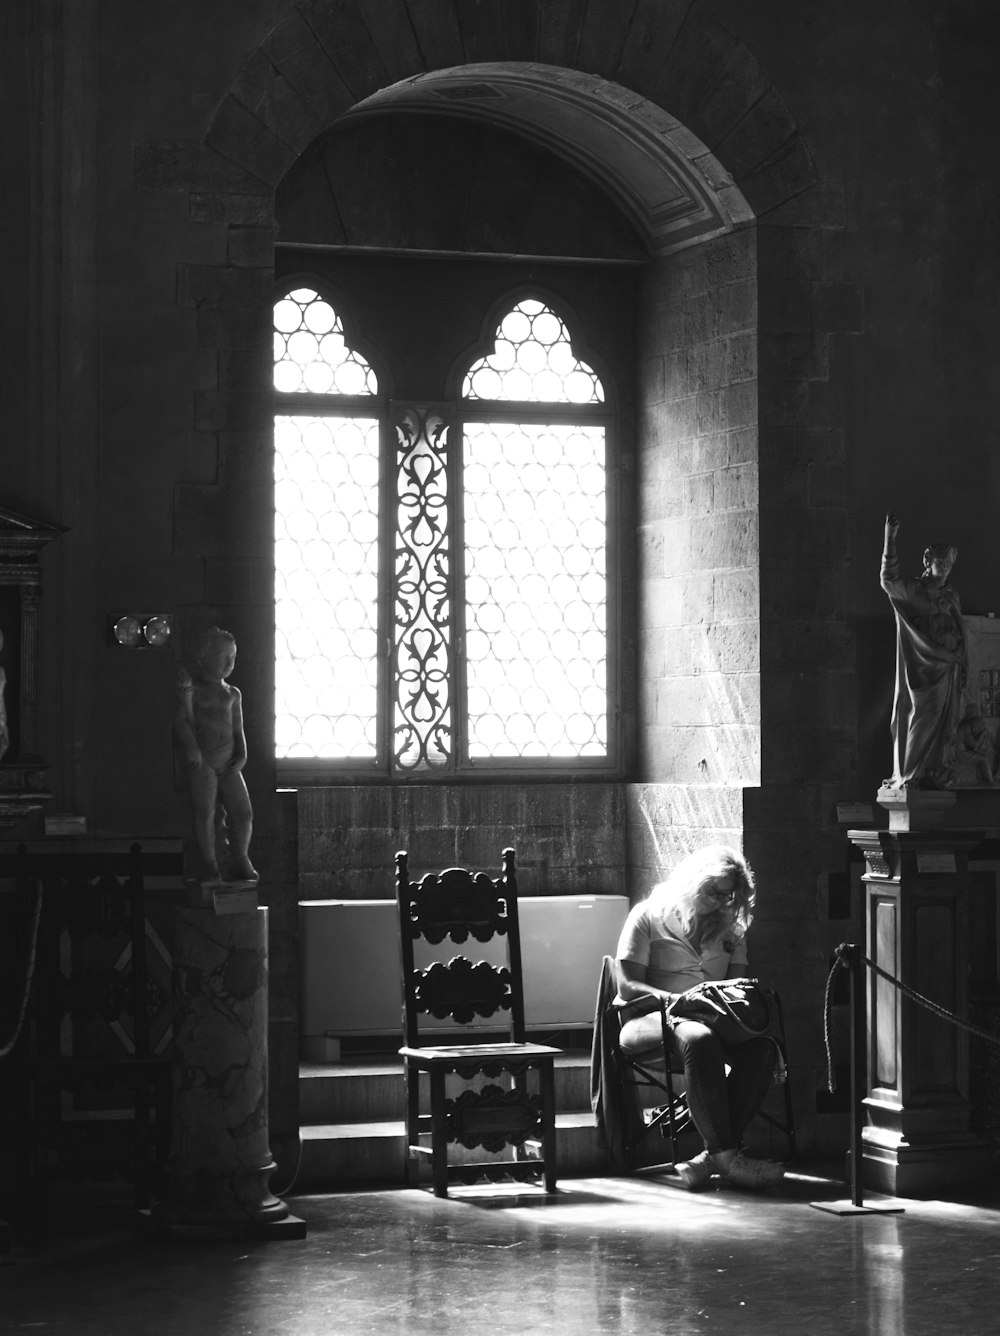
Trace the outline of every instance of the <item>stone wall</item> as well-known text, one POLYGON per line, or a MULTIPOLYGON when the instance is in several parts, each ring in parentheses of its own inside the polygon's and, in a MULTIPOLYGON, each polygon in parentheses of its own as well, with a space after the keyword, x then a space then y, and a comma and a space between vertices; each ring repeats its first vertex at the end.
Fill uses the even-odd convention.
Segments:
POLYGON ((661 783, 754 784, 760 780, 759 629, 756 427, 757 404, 755 235, 747 229, 656 263, 645 273, 639 297, 637 538, 640 599, 640 776, 661 783))
POLYGON ((301 789, 298 795, 299 886, 301 899, 393 899, 395 894, 393 858, 398 849, 408 851, 413 875, 457 865, 499 874, 501 852, 506 846, 516 849, 520 895, 627 894, 624 805, 618 784, 587 782, 583 783, 373 786, 357 785, 301 789))

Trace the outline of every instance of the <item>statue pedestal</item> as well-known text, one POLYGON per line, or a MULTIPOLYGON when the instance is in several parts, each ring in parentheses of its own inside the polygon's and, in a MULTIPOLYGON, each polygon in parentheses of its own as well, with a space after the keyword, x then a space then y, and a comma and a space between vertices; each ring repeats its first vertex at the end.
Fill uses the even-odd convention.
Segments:
POLYGON ((150 1222, 160 1236, 183 1238, 305 1237, 306 1227, 269 1189, 269 1179, 276 1168, 269 1149, 267 1047, 268 1001, 267 908, 220 914, 210 905, 178 909, 175 920, 173 1136, 164 1194, 151 1213, 150 1222))
MULTIPOLYGON (((861 1182, 876 1191, 899 1197, 945 1197, 980 1187, 989 1180, 992 1170, 989 1146, 970 1131, 968 1033, 903 995, 894 984, 869 969, 867 985, 868 1040, 867 1123, 862 1132, 861 1182)), ((867 958, 892 977, 961 1018, 968 1015, 969 938, 968 933, 969 851, 982 840, 982 832, 942 827, 910 829, 911 806, 905 829, 848 831, 849 838, 865 855, 867 958)))
POLYGON ((947 816, 957 804, 957 793, 953 790, 895 789, 884 785, 878 790, 877 803, 888 811, 890 831, 916 831, 934 829, 946 824, 947 816))

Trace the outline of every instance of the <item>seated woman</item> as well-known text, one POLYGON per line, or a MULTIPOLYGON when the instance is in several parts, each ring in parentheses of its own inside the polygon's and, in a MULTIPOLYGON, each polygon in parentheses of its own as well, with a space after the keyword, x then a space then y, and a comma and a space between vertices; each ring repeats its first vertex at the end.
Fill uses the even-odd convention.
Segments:
MULTIPOLYGON (((739 852, 722 845, 712 845, 689 856, 628 915, 617 948, 619 1001, 633 1003, 646 999, 674 1002, 679 994, 704 981, 747 976, 746 936, 755 902, 754 874, 739 852)), ((703 1188, 716 1173, 725 1184, 760 1190, 778 1183, 785 1172, 779 1163, 749 1157, 741 1147, 742 1134, 762 1103, 773 1078, 776 1048, 766 1037, 725 1045, 711 1029, 696 1020, 677 1018, 671 1022, 672 1057, 684 1066, 688 1106, 706 1148, 699 1155, 674 1167, 688 1190, 703 1188)), ((625 1021, 620 1038, 623 1050, 647 1045, 651 1017, 640 1016, 625 1021)))

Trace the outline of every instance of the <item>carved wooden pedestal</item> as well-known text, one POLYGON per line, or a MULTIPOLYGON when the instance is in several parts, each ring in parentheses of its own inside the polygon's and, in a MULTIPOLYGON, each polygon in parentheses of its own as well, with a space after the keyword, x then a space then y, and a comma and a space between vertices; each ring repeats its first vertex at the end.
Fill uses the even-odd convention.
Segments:
POLYGON ((211 906, 179 909, 175 922, 174 990, 175 994, 173 1138, 164 1193, 150 1219, 159 1234, 181 1238, 305 1237, 306 1227, 268 1187, 275 1166, 269 1149, 267 1060, 267 910, 218 915, 211 906))
MULTIPOLYGON (((868 1071, 867 1124, 862 1131, 862 1182, 875 1190, 897 1196, 925 1197, 967 1192, 987 1182, 992 1171, 988 1147, 970 1131, 968 1032, 903 995, 893 983, 868 969, 868 1071)), ((848 837, 863 851, 866 861, 866 951, 870 960, 889 975, 959 1017, 968 1017, 969 942, 968 938, 969 850, 982 840, 982 832, 940 827, 924 830, 851 830, 848 837)))

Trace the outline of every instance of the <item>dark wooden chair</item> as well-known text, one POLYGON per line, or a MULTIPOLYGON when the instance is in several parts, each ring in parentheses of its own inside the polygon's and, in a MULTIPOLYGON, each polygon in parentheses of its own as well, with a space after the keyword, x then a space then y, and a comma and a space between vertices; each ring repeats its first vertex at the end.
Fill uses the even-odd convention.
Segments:
POLYGON ((132 1203, 139 1209, 150 1205, 169 1151, 172 1063, 168 1053, 171 993, 169 960, 149 961, 145 890, 147 876, 181 877, 181 854, 145 851, 136 843, 129 849, 84 851, 0 853, 0 877, 13 879, 22 909, 24 957, 30 962, 30 987, 21 1035, 5 1063, 13 1092, 18 1147, 13 1220, 16 1231, 31 1241, 45 1239, 50 1188, 57 1184, 132 1182, 132 1203))
MULTIPOLYGON (((648 1002, 617 1003, 617 973, 614 958, 604 956, 599 995, 599 1031, 603 1028, 603 1056, 600 1049, 600 1035, 595 1031, 593 1063, 604 1062, 609 1069, 602 1075, 592 1070, 592 1090, 602 1086, 604 1107, 602 1119, 605 1140, 614 1168, 630 1174, 641 1168, 667 1168, 701 1149, 700 1137, 696 1142, 693 1119, 686 1099, 684 1077, 680 1066, 665 1059, 670 1048, 665 1005, 651 1011, 648 1002), (658 1017, 660 1026, 650 1025, 648 1045, 627 1050, 620 1043, 621 1030, 629 1019, 644 1012, 658 1017), (686 1133, 692 1133, 687 1146, 681 1144, 686 1133)), ((782 1037, 776 1040, 785 1077, 782 1083, 783 1111, 776 1115, 762 1108, 757 1116, 781 1133, 787 1142, 786 1159, 794 1159, 796 1152, 794 1117, 782 1024, 782 1037)), ((781 1000, 775 996, 779 1012, 781 1000)))
POLYGON ((420 1185, 420 1163, 430 1163, 434 1195, 447 1197, 449 1182, 543 1179, 547 1193, 557 1190, 554 1061, 561 1050, 526 1040, 514 850, 505 849, 500 879, 454 867, 411 883, 406 852, 395 855, 402 980, 404 1045, 402 1049, 406 1090, 406 1185, 420 1185), (433 946, 454 942, 455 954, 423 965, 415 964, 415 945, 422 941, 433 946), (487 943, 503 946, 500 965, 479 957, 487 943), (421 1107, 422 1085, 428 1085, 426 1111, 421 1107), (489 1029, 462 1028, 486 1021, 489 1029), (452 1157, 450 1145, 465 1149, 452 1157), (452 1022, 452 1029, 441 1029, 440 1022, 452 1022))

